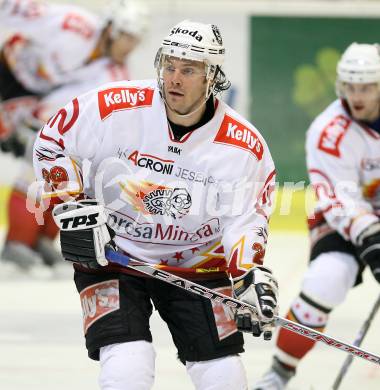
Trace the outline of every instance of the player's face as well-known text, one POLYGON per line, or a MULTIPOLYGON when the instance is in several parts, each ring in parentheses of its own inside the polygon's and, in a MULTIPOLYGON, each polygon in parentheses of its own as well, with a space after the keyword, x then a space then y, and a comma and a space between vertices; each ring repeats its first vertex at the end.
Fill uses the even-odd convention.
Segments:
POLYGON ((197 61, 184 60, 172 57, 166 57, 163 64, 162 74, 163 80, 163 86, 166 102, 170 109, 176 113, 183 115, 191 113, 204 102, 207 86, 205 68, 204 63, 197 61))
POLYGON ((139 41, 137 37, 127 33, 120 33, 117 37, 113 39, 110 48, 110 55, 112 60, 119 64, 123 64, 126 58, 134 49, 138 45, 139 41))
POLYGON ((343 91, 354 119, 364 121, 372 122, 376 120, 380 115, 380 96, 379 85, 376 83, 359 84, 351 83, 343 83, 343 91))

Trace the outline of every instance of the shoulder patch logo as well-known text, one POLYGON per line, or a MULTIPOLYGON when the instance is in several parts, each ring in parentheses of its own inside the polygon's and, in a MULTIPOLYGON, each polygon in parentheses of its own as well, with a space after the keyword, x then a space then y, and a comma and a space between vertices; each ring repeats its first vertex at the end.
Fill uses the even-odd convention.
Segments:
POLYGON ((114 112, 123 110, 132 109, 140 107, 147 107, 152 105, 154 89, 150 88, 132 88, 120 87, 118 88, 112 88, 104 90, 98 92, 98 99, 99 111, 101 120, 105 119, 114 112))
POLYGON ((251 152, 255 158, 259 161, 262 159, 264 148, 262 143, 258 137, 252 129, 248 129, 242 124, 233 118, 225 114, 223 121, 219 130, 214 140, 215 143, 229 144, 251 152))
POLYGON ((350 119, 341 115, 338 115, 324 128, 320 136, 318 143, 318 149, 334 156, 340 157, 340 153, 339 146, 351 122, 350 119))

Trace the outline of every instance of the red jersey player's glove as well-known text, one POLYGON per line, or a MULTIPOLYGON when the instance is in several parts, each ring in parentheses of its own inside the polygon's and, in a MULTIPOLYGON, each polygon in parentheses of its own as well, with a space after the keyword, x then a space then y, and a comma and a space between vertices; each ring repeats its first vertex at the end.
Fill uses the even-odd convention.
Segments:
POLYGON ((247 309, 238 310, 235 315, 235 320, 240 331, 252 333, 255 336, 259 336, 264 332, 264 340, 271 340, 274 327, 275 316, 278 312, 278 284, 271 271, 267 268, 261 266, 259 267, 254 267, 241 277, 233 279, 233 287, 235 297, 248 304, 255 306, 257 310, 257 316, 247 309))

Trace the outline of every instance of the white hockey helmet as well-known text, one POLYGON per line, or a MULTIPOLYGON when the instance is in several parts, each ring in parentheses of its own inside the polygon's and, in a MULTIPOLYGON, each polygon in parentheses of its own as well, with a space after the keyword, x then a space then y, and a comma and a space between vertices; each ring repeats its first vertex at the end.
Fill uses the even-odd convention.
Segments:
POLYGON ((114 37, 121 32, 127 33, 139 38, 145 34, 148 29, 149 23, 149 14, 148 9, 142 1, 130 0, 125 1, 121 0, 115 2, 111 6, 111 11, 108 17, 108 22, 112 23, 112 34, 114 37))
POLYGON ((206 67, 206 77, 209 82, 206 97, 210 96, 211 93, 221 91, 227 89, 230 85, 221 68, 225 57, 225 49, 219 29, 216 25, 200 23, 188 20, 184 20, 174 26, 163 40, 155 58, 155 67, 157 71, 160 89, 162 90, 162 83, 161 70, 163 61, 166 56, 203 62, 206 67))
POLYGON ((223 65, 225 52, 221 35, 217 26, 213 25, 194 22, 188 20, 184 20, 173 27, 167 37, 166 36, 162 42, 161 49, 162 54, 180 58, 204 62, 209 65, 219 66, 223 65))
POLYGON ((353 83, 375 83, 380 82, 380 55, 379 46, 376 44, 364 44, 352 43, 345 51, 337 65, 337 77, 340 82, 353 83))

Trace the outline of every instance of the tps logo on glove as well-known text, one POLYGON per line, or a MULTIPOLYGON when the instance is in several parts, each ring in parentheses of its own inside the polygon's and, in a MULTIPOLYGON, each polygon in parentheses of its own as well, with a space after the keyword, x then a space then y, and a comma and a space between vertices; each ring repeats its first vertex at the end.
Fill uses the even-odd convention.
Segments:
POLYGON ((75 216, 77 217, 64 218, 60 219, 60 224, 61 224, 60 228, 63 230, 70 229, 82 228, 80 227, 86 226, 90 227, 96 225, 98 222, 99 213, 94 213, 94 214, 75 216))

